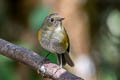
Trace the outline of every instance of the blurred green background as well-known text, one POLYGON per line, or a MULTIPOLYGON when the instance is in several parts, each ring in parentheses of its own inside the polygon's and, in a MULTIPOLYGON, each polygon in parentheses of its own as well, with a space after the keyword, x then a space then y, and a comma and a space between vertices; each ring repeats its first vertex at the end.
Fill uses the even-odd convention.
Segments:
MULTIPOLYGON (((82 13, 86 15, 85 18, 87 17, 88 22, 84 24, 89 26, 90 27, 86 27, 83 25, 81 29, 84 28, 89 31, 88 37, 89 35, 90 39, 87 39, 87 42, 90 42, 89 48, 89 52, 87 54, 92 60, 94 67, 92 67, 95 71, 94 70, 94 75, 91 71, 92 76, 90 78, 88 73, 82 75, 88 76, 86 77, 79 75, 87 80, 120 80, 120 75, 119 77, 120 71, 120 41, 120 1, 118 0, 76 0, 76 4, 72 4, 75 6, 69 6, 70 10, 75 9, 71 7, 76 7, 76 9, 72 11, 71 12, 73 16, 68 15, 67 12, 70 13, 67 7, 69 7, 67 6, 63 6, 63 5, 68 5, 64 2, 71 2, 75 0, 67 1, 69 0, 60 0, 62 1, 56 0, 0 0, 0 38, 4 39, 11 42, 15 44, 32 50, 38 53, 43 56, 47 55, 48 52, 41 48, 37 39, 37 32, 40 28, 46 16, 54 11, 57 12, 57 11, 62 13, 60 14, 67 15, 64 17, 68 18, 72 18, 75 15, 82 13), (64 4, 61 6, 58 7, 58 4, 64 4)), ((43 80, 42 76, 39 76, 37 73, 27 66, 21 63, 12 60, 4 56, 0 55, 0 80, 43 80)), ((69 36, 75 40, 80 39, 84 38, 80 36, 76 36, 73 31, 77 30, 79 31, 76 26, 77 26, 76 22, 75 25, 71 24, 76 18, 75 16, 75 18, 68 21, 66 20, 65 24, 72 26, 72 29, 71 27, 67 28, 71 32, 68 34, 73 34, 72 35, 69 36), (75 36, 77 37, 76 38, 73 37, 75 36)), ((52 62, 57 64, 57 60, 56 55, 52 54, 47 58, 52 62)), ((71 43, 72 48, 79 43, 71 43)), ((76 17, 84 21, 83 17, 80 17, 83 15, 79 15, 79 17, 76 17)), ((82 34, 85 38, 85 33, 84 29, 82 34)), ((73 56, 73 60, 76 60, 78 56, 77 57, 73 56)), ((78 75, 75 70, 71 71, 71 72, 75 73, 78 75)), ((75 47, 76 49, 81 50, 81 48, 77 47, 75 47)), ((81 51, 81 53, 79 56, 85 53, 81 51)), ((88 51, 87 48, 85 48, 85 51, 88 51)), ((78 24, 82 24, 79 21, 78 22, 78 24)), ((73 49, 73 52, 75 52, 75 49, 73 49)), ((83 44, 85 44, 86 45, 87 44, 83 42, 83 44)), ((85 64, 84 61, 83 64, 85 64)), ((81 31, 80 34, 82 33, 81 31)))

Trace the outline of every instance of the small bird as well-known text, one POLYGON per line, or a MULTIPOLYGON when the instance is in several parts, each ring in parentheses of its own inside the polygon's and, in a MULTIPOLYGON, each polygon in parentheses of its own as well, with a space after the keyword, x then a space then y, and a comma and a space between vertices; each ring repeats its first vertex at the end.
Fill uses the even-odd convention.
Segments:
POLYGON ((62 25, 62 20, 64 20, 64 18, 60 15, 57 13, 53 13, 51 14, 45 18, 45 20, 43 24, 39 30, 38 33, 38 39, 41 46, 42 47, 46 50, 52 53, 56 53, 56 54, 58 58, 58 63, 60 66, 61 67, 66 64, 66 63, 72 67, 74 66, 74 64, 69 55, 70 47, 70 45, 69 38, 65 29, 62 25))

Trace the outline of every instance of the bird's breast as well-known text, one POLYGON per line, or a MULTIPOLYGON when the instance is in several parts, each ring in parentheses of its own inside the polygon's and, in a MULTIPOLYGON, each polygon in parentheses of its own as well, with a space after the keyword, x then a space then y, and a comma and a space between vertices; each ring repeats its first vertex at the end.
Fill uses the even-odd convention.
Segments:
POLYGON ((54 53, 64 53, 66 50, 68 46, 68 44, 67 37, 65 35, 63 30, 61 29, 63 28, 57 28, 53 31, 45 31, 44 33, 44 31, 38 35, 40 35, 40 37, 39 41, 42 47, 47 50, 54 53))

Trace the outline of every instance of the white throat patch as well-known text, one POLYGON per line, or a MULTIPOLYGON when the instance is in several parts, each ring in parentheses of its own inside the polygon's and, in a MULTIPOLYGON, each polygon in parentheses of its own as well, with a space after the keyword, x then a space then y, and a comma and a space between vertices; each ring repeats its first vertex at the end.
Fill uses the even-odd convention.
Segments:
POLYGON ((61 25, 57 25, 59 26, 54 30, 57 32, 61 31, 62 29, 61 25))

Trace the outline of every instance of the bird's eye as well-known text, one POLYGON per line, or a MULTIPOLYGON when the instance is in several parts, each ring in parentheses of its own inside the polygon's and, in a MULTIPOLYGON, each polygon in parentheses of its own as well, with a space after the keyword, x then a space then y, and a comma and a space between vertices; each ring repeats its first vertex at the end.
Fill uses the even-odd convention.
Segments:
POLYGON ((51 18, 51 22, 54 22, 54 18, 51 18))

